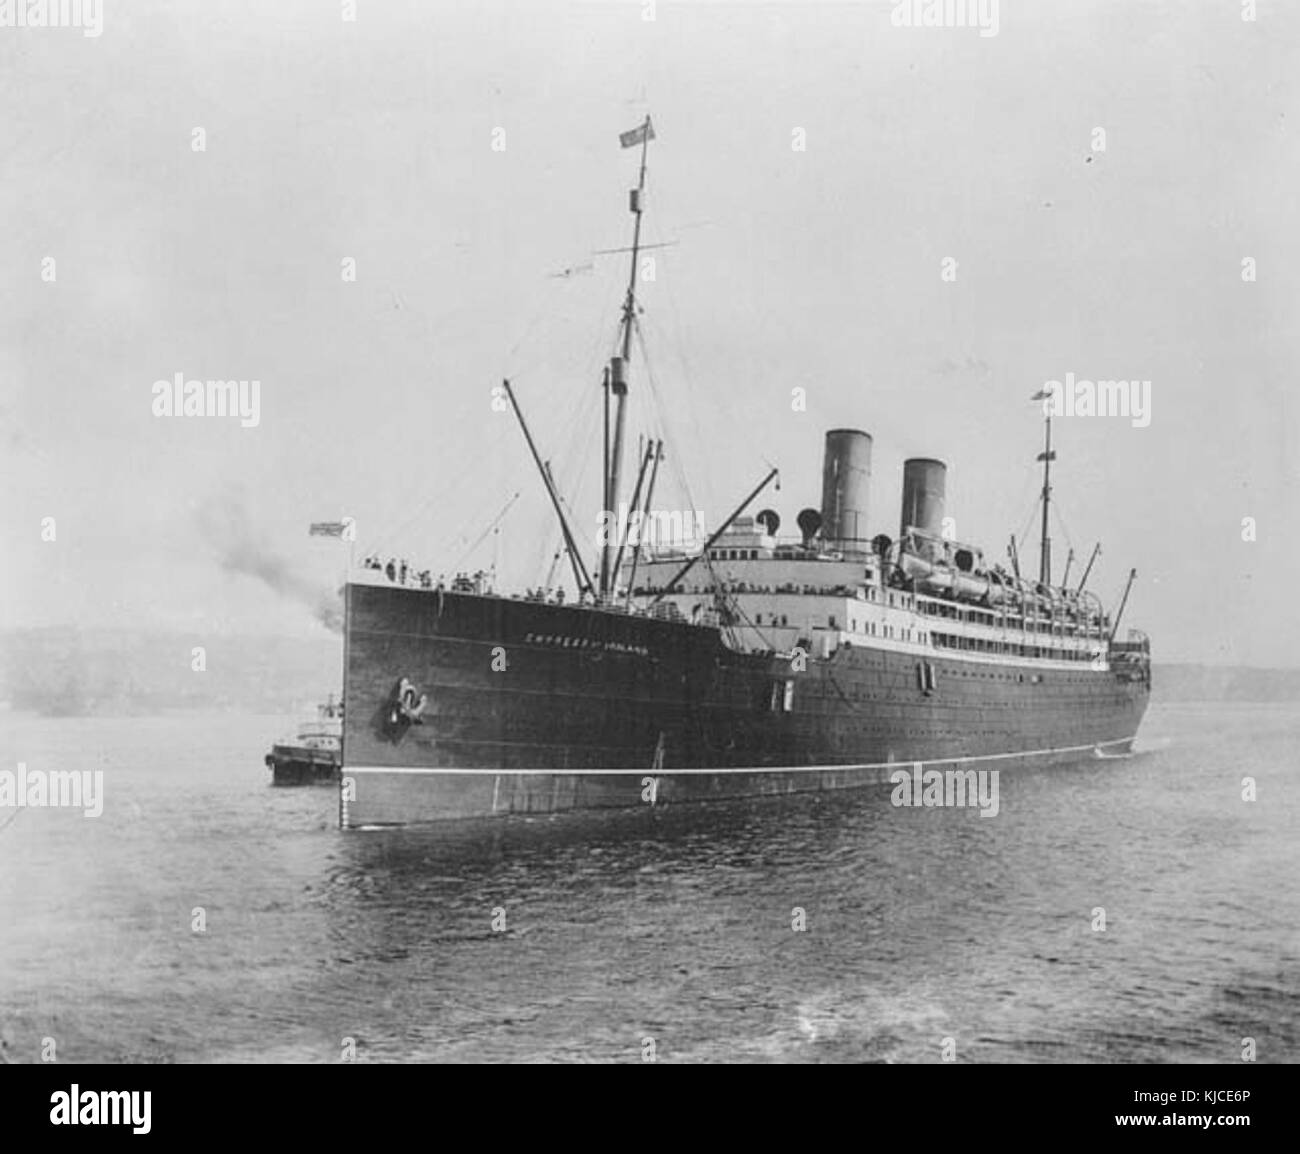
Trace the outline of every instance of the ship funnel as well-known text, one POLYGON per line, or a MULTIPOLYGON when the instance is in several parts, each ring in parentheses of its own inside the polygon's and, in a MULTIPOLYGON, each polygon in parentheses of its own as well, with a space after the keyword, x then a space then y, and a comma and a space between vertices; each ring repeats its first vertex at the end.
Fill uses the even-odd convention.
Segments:
POLYGON ((840 550, 848 556, 863 558, 868 555, 867 519, 871 465, 872 437, 863 431, 851 429, 836 429, 827 432, 825 440, 822 499, 823 539, 832 547, 840 550))
POLYGON ((941 460, 913 458, 904 461, 902 503, 900 523, 900 538, 911 526, 936 536, 942 535, 946 488, 946 466, 941 460))

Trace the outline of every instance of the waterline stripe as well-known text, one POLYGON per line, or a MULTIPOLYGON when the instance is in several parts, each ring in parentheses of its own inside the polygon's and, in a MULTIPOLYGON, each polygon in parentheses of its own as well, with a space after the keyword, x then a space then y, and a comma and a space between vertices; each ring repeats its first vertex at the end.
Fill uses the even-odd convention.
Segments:
POLYGON ((963 765, 981 762, 1098 750, 1135 741, 1135 734, 1130 737, 1076 746, 1006 753, 927 760, 899 760, 890 762, 842 765, 822 765, 786 767, 668 768, 657 770, 649 768, 598 769, 564 768, 525 769, 521 768, 461 768, 394 766, 343 766, 343 774, 480 775, 515 776, 531 775, 634 776, 671 776, 692 774, 737 775, 822 772, 852 772, 883 769, 910 769, 919 763, 923 768, 944 765, 963 765))

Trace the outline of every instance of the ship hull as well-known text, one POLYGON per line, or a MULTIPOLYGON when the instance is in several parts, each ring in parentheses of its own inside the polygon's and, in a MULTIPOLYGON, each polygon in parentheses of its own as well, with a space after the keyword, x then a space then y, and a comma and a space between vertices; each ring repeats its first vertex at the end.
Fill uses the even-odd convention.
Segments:
POLYGON ((797 670, 786 656, 737 653, 724 645, 717 629, 582 608, 460 593, 350 583, 347 588, 344 740, 339 822, 345 827, 416 823, 467 817, 701 802, 881 785, 903 767, 1004 770, 1129 751, 1147 704, 1149 686, 1111 671, 971 660, 849 643, 797 670), (934 666, 932 686, 919 667, 934 666))

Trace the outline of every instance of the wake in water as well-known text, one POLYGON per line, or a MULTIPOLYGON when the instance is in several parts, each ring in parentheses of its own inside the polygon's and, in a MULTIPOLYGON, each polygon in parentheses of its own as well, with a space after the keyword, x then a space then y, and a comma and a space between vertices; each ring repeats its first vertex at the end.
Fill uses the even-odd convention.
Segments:
POLYGON ((1169 736, 1156 738, 1135 740, 1135 747, 1126 752, 1107 752, 1098 747, 1094 747, 1092 752, 1095 760, 1127 760, 1138 757, 1169 749, 1173 743, 1173 739, 1169 736))

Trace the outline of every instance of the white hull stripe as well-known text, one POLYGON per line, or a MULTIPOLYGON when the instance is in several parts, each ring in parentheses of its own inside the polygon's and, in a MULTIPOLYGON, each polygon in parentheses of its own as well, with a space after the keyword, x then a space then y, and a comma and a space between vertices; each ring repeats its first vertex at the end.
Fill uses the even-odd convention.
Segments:
POLYGON ((1127 744, 1135 740, 1136 734, 1129 737, 1084 745, 1008 753, 970 756, 928 760, 898 760, 882 763, 818 765, 783 767, 673 768, 654 770, 650 767, 607 769, 558 768, 526 769, 389 766, 344 766, 342 773, 349 774, 464 775, 522 776, 527 775, 634 776, 731 775, 832 772, 849 772, 884 769, 909 769, 919 763, 923 768, 944 765, 963 765, 1020 758, 1084 752, 1127 744))

